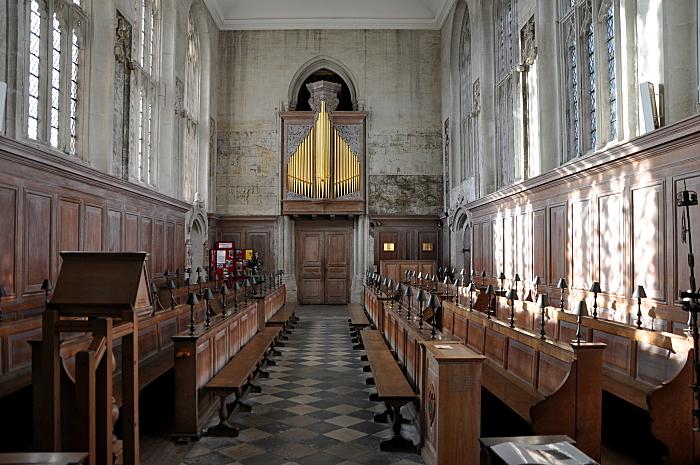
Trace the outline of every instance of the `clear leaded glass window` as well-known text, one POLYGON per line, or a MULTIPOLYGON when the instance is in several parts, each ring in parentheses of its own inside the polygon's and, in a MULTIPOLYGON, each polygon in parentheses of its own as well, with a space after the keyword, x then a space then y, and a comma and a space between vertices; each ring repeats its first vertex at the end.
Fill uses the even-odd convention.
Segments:
POLYGON ((150 185, 154 185, 156 181, 156 161, 154 157, 157 145, 157 90, 159 86, 158 49, 160 35, 159 22, 159 6, 157 0, 135 0, 134 10, 137 19, 135 39, 132 45, 132 56, 137 57, 137 64, 134 77, 135 84, 132 88, 132 120, 131 124, 134 129, 131 153, 135 154, 134 163, 130 170, 132 178, 140 182, 150 185))
POLYGON ((617 139, 617 91, 616 76, 615 33, 614 7, 611 2, 605 10, 605 15, 604 19, 605 23, 607 61, 608 80, 609 102, 610 124, 610 136, 611 140, 617 139))
POLYGON ((515 62, 514 51, 519 48, 514 42, 517 38, 517 33, 514 29, 515 25, 515 2, 511 0, 498 0, 496 8, 496 48, 495 52, 496 66, 496 141, 498 169, 498 186, 502 187, 513 183, 516 179, 514 139, 515 122, 516 118, 514 114, 515 82, 514 74, 515 62))
POLYGON ((76 0, 57 9, 58 3, 39 0, 30 0, 25 3, 26 7, 27 36, 25 85, 26 103, 25 119, 26 125, 26 137, 46 144, 71 156, 75 156, 79 153, 81 96, 80 92, 82 48, 82 34, 88 20, 80 1, 76 0))

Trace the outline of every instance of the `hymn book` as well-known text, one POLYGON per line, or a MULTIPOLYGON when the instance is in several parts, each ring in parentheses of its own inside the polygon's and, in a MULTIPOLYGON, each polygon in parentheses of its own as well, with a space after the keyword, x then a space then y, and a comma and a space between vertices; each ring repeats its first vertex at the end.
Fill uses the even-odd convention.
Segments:
POLYGON ((492 451, 507 465, 597 465, 599 464, 569 443, 567 442, 562 442, 540 445, 528 445, 518 444, 511 442, 507 442, 491 447, 492 451))

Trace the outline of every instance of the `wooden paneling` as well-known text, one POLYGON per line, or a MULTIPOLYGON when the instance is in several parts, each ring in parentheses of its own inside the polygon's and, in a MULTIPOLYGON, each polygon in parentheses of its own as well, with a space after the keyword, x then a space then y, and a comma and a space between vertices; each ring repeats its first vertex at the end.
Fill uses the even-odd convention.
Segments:
POLYGON ((166 247, 166 258, 167 268, 171 274, 176 270, 176 257, 175 234, 175 224, 172 222, 168 222, 166 226, 166 241, 165 239, 166 247))
POLYGON ((297 246, 296 249, 300 257, 298 262, 297 271, 299 278, 298 298, 300 303, 313 304, 322 304, 325 296, 324 281, 324 237, 323 232, 317 231, 301 231, 298 236, 297 246))
POLYGON ((484 224, 482 223, 478 223, 473 225, 473 242, 474 246, 472 252, 472 265, 474 270, 483 270, 484 264, 484 254, 486 250, 482 245, 483 230, 484 224))
POLYGON ((535 385, 536 371, 536 351, 530 347, 517 341, 511 339, 508 351, 508 371, 512 373, 526 382, 531 385, 535 385))
POLYGON ((86 205, 85 210, 85 222, 84 245, 83 249, 87 251, 101 251, 103 242, 102 215, 103 211, 101 207, 90 205, 86 205))
POLYGON ((572 256, 571 260, 572 266, 572 287, 578 289, 588 289, 592 281, 591 276, 591 232, 590 203, 589 199, 572 202, 571 207, 571 230, 572 256))
POLYGON ((140 225, 139 246, 140 250, 147 252, 148 269, 151 276, 153 276, 155 269, 153 255, 153 220, 149 217, 141 217, 140 225))
POLYGON ((155 273, 156 276, 161 276, 164 272, 166 268, 165 259, 165 247, 166 243, 165 239, 165 226, 163 221, 159 219, 154 221, 154 251, 155 273))
MULTIPOLYGON (((81 206, 80 201, 60 198, 58 208, 58 252, 65 251, 76 251, 80 250, 80 210, 81 206)), ((59 267, 61 260, 59 256, 59 267)))
POLYGON ((17 189, 0 186, 0 223, 0 258, 0 280, 3 284, 7 293, 14 296, 17 293, 15 276, 16 270, 16 261, 15 261, 17 246, 16 236, 17 222, 17 189))
POLYGON ((441 252, 439 219, 435 217, 415 217, 411 218, 391 217, 372 217, 372 230, 375 250, 374 259, 375 266, 379 266, 380 262, 386 260, 440 260, 441 252), (384 243, 394 244, 394 251, 384 251, 384 243), (423 250, 423 244, 426 244, 426 250, 423 250))
MULTIPOLYGON (((528 280, 532 276, 540 276, 544 282, 554 282, 557 278, 547 274, 547 259, 546 246, 547 242, 546 233, 546 212, 543 208, 539 210, 533 211, 532 216, 532 270, 528 273, 528 268, 527 263, 523 266, 524 274, 520 277, 528 280)), ((523 245, 527 246, 529 242, 524 242, 523 245)), ((526 235, 529 228, 525 228, 526 235)), ((527 261, 527 254, 524 255, 527 261)))
POLYGON ((277 232, 277 217, 210 217, 210 225, 216 232, 217 241, 233 241, 236 248, 247 249, 253 249, 259 252, 265 270, 272 271, 280 268, 281 262, 279 258, 274 255, 274 243, 277 232))
POLYGON ((108 211, 107 228, 107 251, 114 252, 122 251, 122 222, 123 214, 121 211, 109 209, 108 211))
POLYGON ((598 267, 597 274, 603 291, 621 295, 624 291, 622 286, 623 266, 623 218, 622 205, 623 201, 621 193, 598 196, 598 267))
POLYGON ((549 261, 549 270, 550 282, 553 282, 561 277, 568 277, 566 262, 567 264, 567 209, 566 205, 560 205, 549 208, 550 223, 549 226, 549 242, 550 246, 549 261))
POLYGON ((139 229, 139 219, 138 215, 134 214, 126 213, 125 251, 140 251, 139 244, 138 227, 139 229))
POLYGON ((644 286, 647 296, 661 300, 665 300, 666 252, 666 230, 664 188, 664 183, 632 189, 632 216, 633 233, 632 244, 634 285, 639 284, 644 286))
POLYGON ((544 353, 540 352, 539 367, 539 374, 538 378, 539 382, 538 390, 543 394, 548 395, 558 390, 561 385, 564 381, 570 370, 570 365, 559 359, 544 353))
POLYGON ((53 255, 51 246, 53 217, 52 212, 52 197, 44 194, 33 192, 25 192, 25 207, 24 224, 26 225, 24 237, 24 293, 39 292, 43 281, 51 276, 51 263, 53 255))
POLYGON ((605 367, 612 370, 617 371, 625 375, 630 373, 631 366, 632 346, 632 342, 628 339, 624 337, 593 330, 593 341, 607 343, 607 347, 603 354, 603 362, 605 367))
POLYGON ((351 260, 350 251, 350 246, 351 236, 347 231, 329 231, 325 233, 326 266, 325 273, 325 303, 330 304, 346 304, 349 300, 349 279, 351 271, 349 265, 351 260))

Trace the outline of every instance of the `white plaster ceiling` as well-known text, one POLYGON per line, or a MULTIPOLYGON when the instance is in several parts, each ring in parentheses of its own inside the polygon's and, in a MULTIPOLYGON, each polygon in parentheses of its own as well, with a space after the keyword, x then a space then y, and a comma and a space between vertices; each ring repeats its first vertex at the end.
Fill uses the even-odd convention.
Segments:
POLYGON ((204 0, 219 28, 223 30, 308 29, 440 29, 455 0, 204 0))

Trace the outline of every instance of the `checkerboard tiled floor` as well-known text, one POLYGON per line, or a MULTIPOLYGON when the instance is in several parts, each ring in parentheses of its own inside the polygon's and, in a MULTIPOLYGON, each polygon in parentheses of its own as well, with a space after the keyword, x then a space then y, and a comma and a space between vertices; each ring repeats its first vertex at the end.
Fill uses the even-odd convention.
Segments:
MULTIPOLYGON (((418 454, 387 453, 379 451, 379 442, 390 437, 390 425, 373 423, 373 414, 384 410, 379 403, 369 401, 368 396, 375 388, 364 384, 368 374, 362 371, 361 352, 352 349, 345 307, 303 306, 299 313, 301 320, 282 350, 282 356, 276 357, 277 365, 266 369, 270 372, 270 378, 257 380, 263 391, 258 394, 249 394, 246 400, 253 407, 250 413, 235 413, 231 420, 241 429, 238 438, 218 438, 204 437, 189 451, 184 460, 185 465, 415 465, 423 463, 418 454)), ((416 440, 416 431, 411 425, 404 425, 403 434, 416 440)))

